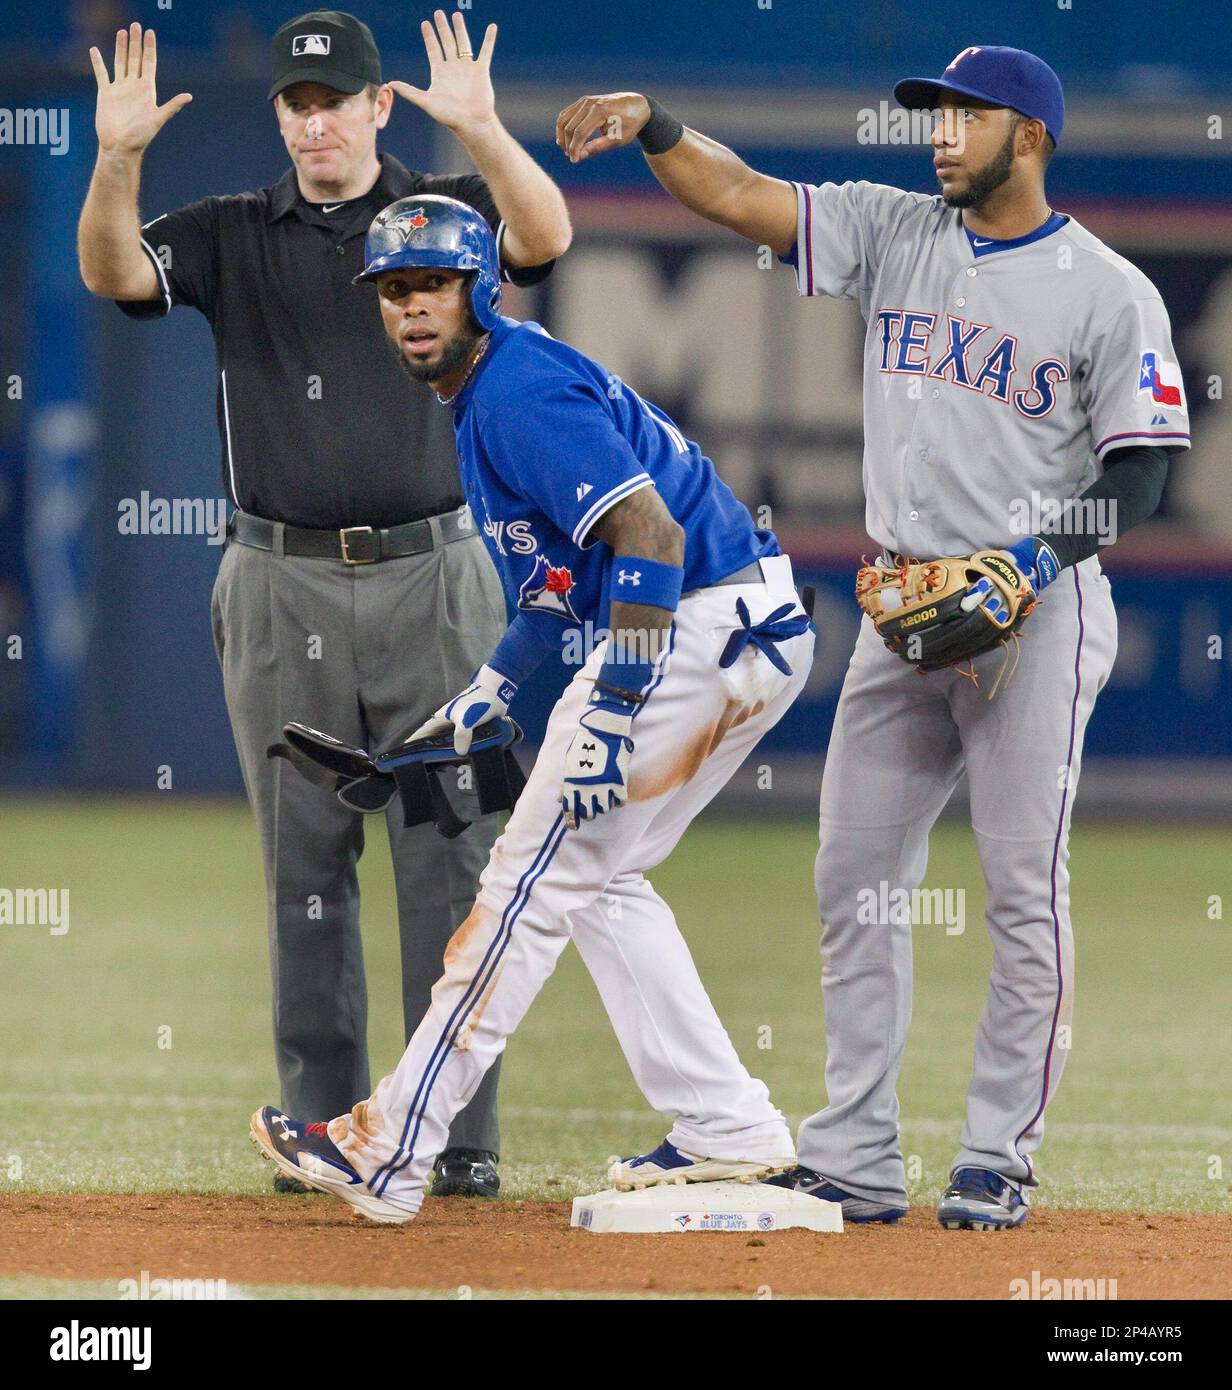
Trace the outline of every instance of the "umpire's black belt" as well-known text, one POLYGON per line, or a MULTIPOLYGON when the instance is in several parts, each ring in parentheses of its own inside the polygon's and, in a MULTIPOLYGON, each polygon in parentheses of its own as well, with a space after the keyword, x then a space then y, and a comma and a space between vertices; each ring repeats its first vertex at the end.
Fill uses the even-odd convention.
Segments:
POLYGON ((227 536, 237 542, 255 548, 294 556, 339 560, 350 566, 364 565, 430 551, 439 546, 475 535, 474 524, 469 508, 465 506, 458 510, 388 528, 354 526, 333 530, 297 527, 272 521, 237 510, 228 521, 227 536))

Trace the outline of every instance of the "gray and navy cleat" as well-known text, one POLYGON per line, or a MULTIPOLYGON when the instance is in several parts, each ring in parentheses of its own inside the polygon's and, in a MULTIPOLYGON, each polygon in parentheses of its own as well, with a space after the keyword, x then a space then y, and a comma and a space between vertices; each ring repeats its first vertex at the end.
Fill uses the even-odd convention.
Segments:
POLYGON ((1001 1230, 1021 1225, 1027 1219, 1029 1207, 1015 1186, 1000 1175, 990 1170, 974 1167, 964 1167, 955 1170, 951 1177, 950 1184, 939 1201, 937 1209, 938 1220, 945 1229, 1001 1230))
POLYGON ((841 1205, 844 1222, 854 1224, 882 1223, 894 1224, 906 1214, 907 1208, 859 1197, 837 1186, 828 1179, 800 1164, 788 1172, 767 1180, 772 1185, 784 1187, 841 1205))

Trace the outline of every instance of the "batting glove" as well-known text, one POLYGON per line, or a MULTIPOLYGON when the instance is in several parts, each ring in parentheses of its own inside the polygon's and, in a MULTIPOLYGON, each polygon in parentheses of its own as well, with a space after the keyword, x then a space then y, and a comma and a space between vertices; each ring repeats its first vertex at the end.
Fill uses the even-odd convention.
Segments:
POLYGON ((634 745, 631 733, 633 707, 618 701, 599 701, 589 705, 579 720, 580 726, 567 751, 562 796, 562 806, 566 823, 570 829, 577 829, 580 823, 623 805, 627 801, 629 764, 634 745))
POLYGON ((1007 553, 1012 557, 1037 595, 1057 578, 1060 568, 1058 557, 1046 541, 1037 536, 1029 536, 1008 548, 1007 553))
MULTIPOLYGON (((1019 574, 1031 590, 1030 599, 1032 604, 1044 588, 1054 580, 1059 572, 1059 562, 1051 547, 1039 537, 1028 536, 1006 550, 989 552, 1012 560, 1019 574)), ((982 577, 973 586, 960 605, 967 612, 983 606, 1000 627, 1010 619, 1010 609, 1005 597, 987 577, 982 577)))
POLYGON ((475 728, 486 721, 506 715, 518 688, 515 683, 486 664, 479 668, 471 684, 445 704, 430 718, 409 736, 408 742, 440 734, 453 728, 455 750, 461 757, 468 754, 475 728))

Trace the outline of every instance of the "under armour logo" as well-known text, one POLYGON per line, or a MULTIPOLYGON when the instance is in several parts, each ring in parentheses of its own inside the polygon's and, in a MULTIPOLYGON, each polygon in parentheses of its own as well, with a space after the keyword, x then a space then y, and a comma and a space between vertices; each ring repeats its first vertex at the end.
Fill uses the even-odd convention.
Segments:
POLYGON ((293 37, 292 56, 315 55, 328 55, 330 51, 331 36, 319 34, 301 34, 293 37))
POLYGON ((281 1137, 284 1142, 290 1142, 295 1136, 288 1117, 279 1114, 273 1117, 274 1123, 281 1127, 282 1132, 281 1137))
POLYGON ((636 586, 640 585, 640 571, 635 571, 630 574, 623 569, 619 572, 618 579, 618 583, 623 584, 627 583, 636 586))

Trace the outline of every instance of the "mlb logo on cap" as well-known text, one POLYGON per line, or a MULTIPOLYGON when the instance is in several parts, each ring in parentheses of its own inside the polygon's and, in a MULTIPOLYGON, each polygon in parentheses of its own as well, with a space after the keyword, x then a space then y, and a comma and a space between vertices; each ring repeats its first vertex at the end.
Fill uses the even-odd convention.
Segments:
POLYGON ((349 95, 357 94, 369 85, 379 86, 382 80, 379 53, 371 31, 363 22, 345 12, 329 10, 315 10, 298 15, 281 26, 272 39, 272 79, 268 94, 270 101, 291 85, 306 81, 319 83, 349 95))

